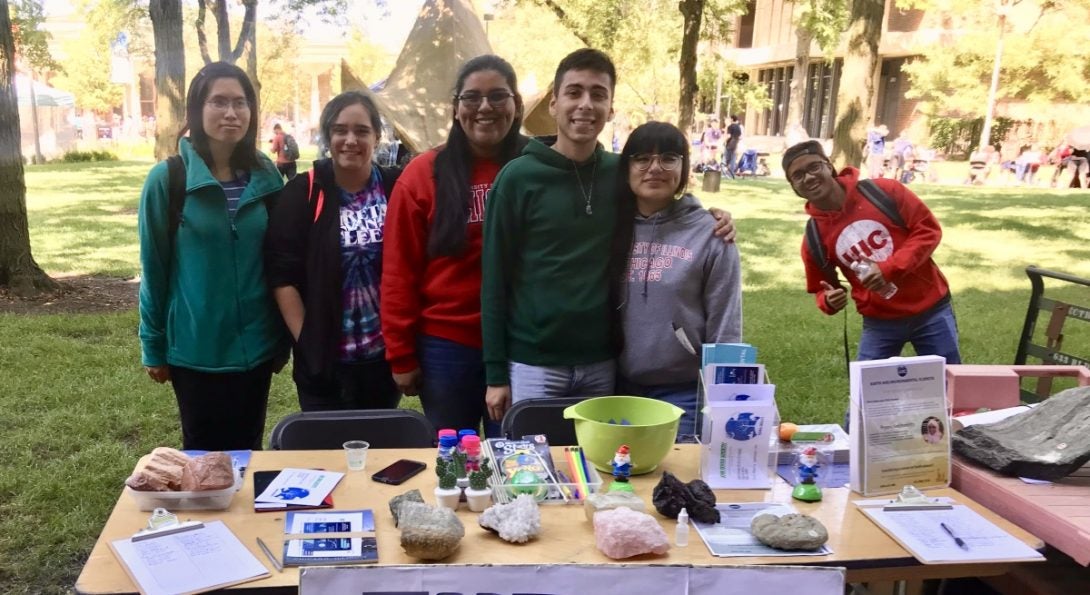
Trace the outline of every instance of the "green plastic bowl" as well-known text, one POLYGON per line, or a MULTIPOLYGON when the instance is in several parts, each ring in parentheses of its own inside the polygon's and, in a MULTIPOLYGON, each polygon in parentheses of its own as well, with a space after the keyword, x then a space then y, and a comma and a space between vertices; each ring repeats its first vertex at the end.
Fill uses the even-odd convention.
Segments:
POLYGON ((623 444, 629 445, 632 465, 630 472, 634 475, 649 473, 656 468, 674 444, 683 410, 667 402, 655 399, 630 396, 608 396, 589 399, 566 408, 563 417, 573 420, 578 444, 583 449, 585 457, 599 470, 612 473, 612 460, 618 448, 623 444))

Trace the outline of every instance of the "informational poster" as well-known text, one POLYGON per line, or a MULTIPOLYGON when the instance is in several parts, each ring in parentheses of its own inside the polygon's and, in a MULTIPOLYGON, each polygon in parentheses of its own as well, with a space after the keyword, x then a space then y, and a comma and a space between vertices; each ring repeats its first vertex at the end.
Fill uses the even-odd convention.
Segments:
POLYGON ((485 593, 499 595, 584 595, 591 592, 600 595, 632 595, 636 593, 654 593, 658 595, 748 595, 766 592, 795 592, 804 584, 806 595, 841 595, 844 590, 844 568, 786 566, 740 566, 706 567, 628 565, 604 565, 448 566, 313 567, 302 570, 300 580, 300 594, 308 595, 445 595, 485 593))
POLYGON ((775 477, 773 464, 770 468, 769 450, 771 437, 776 422, 775 385, 747 382, 764 378, 763 365, 733 365, 713 364, 705 367, 704 382, 704 427, 701 434, 701 479, 714 489, 761 489, 770 488, 775 477))
POLYGON ((950 481, 951 452, 949 418, 945 392, 945 360, 938 356, 919 356, 850 363, 851 401, 851 488, 866 495, 898 492, 907 484, 922 489, 948 486, 950 481))

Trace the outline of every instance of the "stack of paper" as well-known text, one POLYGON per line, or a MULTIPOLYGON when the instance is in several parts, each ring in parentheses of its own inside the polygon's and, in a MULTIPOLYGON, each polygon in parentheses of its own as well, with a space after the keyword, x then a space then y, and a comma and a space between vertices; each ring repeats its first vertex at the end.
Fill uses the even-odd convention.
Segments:
MULTIPOLYGON (((769 453, 770 441, 776 423, 775 386, 768 383, 764 366, 756 363, 721 362, 706 362, 701 375, 701 384, 704 403, 703 414, 701 470, 701 478, 713 489, 755 489, 770 488, 775 477, 774 464, 770 467, 769 453)), ((704 357, 720 355, 727 357, 747 358, 756 354, 752 350, 717 350, 704 346, 704 357)))
POLYGON ((945 392, 945 360, 938 356, 919 356, 850 363, 851 488, 866 495, 898 492, 908 484, 921 488, 949 486, 951 470, 951 454, 948 409, 945 392))
POLYGON ((262 508, 262 504, 274 504, 279 506, 306 507, 320 507, 343 477, 345 473, 307 469, 285 468, 255 498, 255 508, 262 508))

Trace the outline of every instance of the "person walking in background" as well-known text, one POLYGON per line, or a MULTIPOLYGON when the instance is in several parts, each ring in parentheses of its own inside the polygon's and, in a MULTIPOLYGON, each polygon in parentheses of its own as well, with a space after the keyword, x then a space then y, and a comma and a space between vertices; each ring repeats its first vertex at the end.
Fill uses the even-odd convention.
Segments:
POLYGON ((407 395, 419 394, 425 414, 436 428, 478 428, 483 422, 488 436, 499 436, 499 425, 489 418, 485 400, 486 388, 481 331, 481 263, 484 214, 493 181, 502 167, 517 156, 528 140, 519 133, 524 109, 513 67, 499 56, 487 55, 470 59, 458 72, 452 101, 453 121, 446 143, 417 157, 406 168, 396 187, 387 216, 382 285, 382 330, 395 383, 407 395))
POLYGON ((281 125, 278 123, 274 125, 274 137, 271 142, 272 144, 271 150, 276 156, 276 165, 277 169, 285 178, 289 180, 295 177, 297 172, 297 161, 299 157, 298 145, 293 137, 285 133, 281 125))
POLYGON ((665 400, 685 410, 678 431, 679 439, 690 439, 696 435, 697 383, 695 372, 701 365, 700 344, 742 341, 741 266, 737 247, 712 236, 716 221, 692 194, 683 194, 688 180, 689 146, 683 133, 670 123, 650 122, 634 129, 619 158, 617 229, 613 253, 624 264, 616 266, 624 344, 618 363, 621 393, 665 400))
POLYGON ((722 137, 722 133, 719 122, 717 118, 708 118, 707 125, 701 136, 701 165, 705 168, 710 167, 714 169, 718 164, 720 144, 722 137))
POLYGON ((159 384, 170 380, 178 403, 185 450, 261 449, 271 375, 286 363, 286 337, 265 277, 262 250, 267 224, 267 204, 284 185, 273 164, 257 150, 257 122, 251 117, 257 94, 244 71, 233 65, 217 62, 204 66, 191 81, 186 100, 186 124, 190 137, 180 139, 176 174, 168 162, 157 163, 148 174, 140 199, 138 222, 142 273, 139 293, 142 360, 148 375, 159 384))
POLYGON ((320 115, 321 134, 331 150, 331 158, 316 161, 312 170, 288 182, 270 219, 266 255, 269 278, 280 312, 295 342, 293 374, 302 411, 389 408, 397 407, 401 397, 385 357, 385 345, 380 326, 380 285, 387 204, 400 170, 373 165, 372 158, 381 130, 381 117, 372 99, 358 92, 348 91, 331 99, 320 115))
POLYGON ((731 178, 735 179, 736 159, 736 155, 742 135, 742 129, 737 115, 730 115, 731 122, 726 129, 727 139, 725 143, 723 160, 724 168, 731 178))
POLYGON ((839 284, 838 269, 847 277, 857 310, 863 317, 863 327, 856 360, 883 359, 900 355, 905 343, 911 343, 918 355, 941 355, 948 364, 961 364, 956 323, 948 282, 931 257, 943 235, 937 220, 925 204, 902 183, 887 179, 859 181, 857 169, 847 166, 838 176, 818 141, 806 141, 788 149, 783 156, 783 168, 794 192, 807 201, 804 207, 813 220, 824 260, 804 240, 802 250, 808 292, 815 295, 818 308, 830 316, 847 306, 848 293, 839 284), (863 195, 862 185, 868 184, 873 197, 880 193, 902 221, 895 221, 877 201, 863 195))
POLYGON ((889 132, 887 126, 883 124, 868 130, 865 153, 868 172, 868 177, 872 179, 883 177, 884 173, 885 147, 885 138, 889 132))

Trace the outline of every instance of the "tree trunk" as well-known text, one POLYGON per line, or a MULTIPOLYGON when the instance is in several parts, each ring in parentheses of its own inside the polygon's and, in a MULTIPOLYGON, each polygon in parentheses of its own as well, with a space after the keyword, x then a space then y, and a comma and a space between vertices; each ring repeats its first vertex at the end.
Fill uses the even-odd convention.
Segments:
POLYGON ((787 120, 787 130, 796 125, 805 126, 804 120, 805 116, 804 112, 808 70, 810 59, 810 50, 813 34, 808 30, 802 27, 796 27, 797 38, 796 53, 792 79, 790 84, 791 92, 787 120))
POLYGON ((216 21, 217 31, 217 38, 219 61, 233 63, 230 30, 230 25, 227 7, 227 0, 214 0, 213 5, 214 16, 216 21))
POLYGON ((161 160, 176 153, 178 136, 185 119, 185 66, 183 40, 183 26, 181 0, 158 0, 150 3, 150 15, 153 26, 155 42, 155 65, 157 96, 156 113, 156 133, 155 158, 161 160))
POLYGON ((245 52, 247 59, 247 65, 246 69, 248 77, 254 87, 258 105, 253 106, 251 117, 260 123, 261 85, 257 74, 258 61, 256 45, 256 12, 257 0, 242 0, 245 7, 245 14, 237 45, 233 54, 236 60, 245 52))
POLYGON ((15 85, 14 42, 7 0, 0 0, 0 287, 8 288, 18 295, 29 296, 44 291, 56 289, 57 285, 36 263, 31 253, 26 204, 26 192, 21 144, 21 134, 15 85))
POLYGON ((837 115, 834 133, 833 161, 839 167, 850 165, 858 167, 862 161, 866 130, 876 92, 875 82, 879 63, 878 48, 881 37, 884 0, 854 0, 848 30, 848 48, 844 63, 837 101, 837 115))
POLYGON ((696 67, 697 58, 696 53, 704 6, 704 0, 681 0, 678 5, 683 17, 683 35, 679 61, 680 81, 679 110, 679 128, 687 134, 691 130, 694 119, 694 98, 698 91, 696 67))

